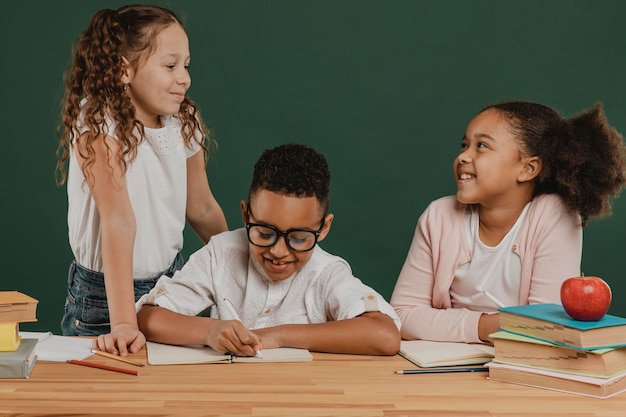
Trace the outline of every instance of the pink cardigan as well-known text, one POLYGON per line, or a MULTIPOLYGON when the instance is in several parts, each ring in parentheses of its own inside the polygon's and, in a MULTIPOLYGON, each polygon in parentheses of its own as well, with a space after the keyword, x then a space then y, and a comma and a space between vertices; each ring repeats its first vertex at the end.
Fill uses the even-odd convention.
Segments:
MULTIPOLYGON (((478 334, 478 320, 483 312, 451 307, 450 290, 454 275, 459 266, 470 261, 472 254, 466 240, 464 220, 466 205, 458 203, 453 195, 433 201, 419 219, 411 246, 391 298, 391 303, 402 322, 402 337, 409 340, 416 339, 481 343, 478 334)), ((567 278, 580 275, 580 265, 582 253, 582 229, 579 216, 568 213, 558 196, 550 194, 536 197, 531 204, 516 239, 514 249, 521 259, 520 305, 535 303, 560 303, 560 284, 567 278)))

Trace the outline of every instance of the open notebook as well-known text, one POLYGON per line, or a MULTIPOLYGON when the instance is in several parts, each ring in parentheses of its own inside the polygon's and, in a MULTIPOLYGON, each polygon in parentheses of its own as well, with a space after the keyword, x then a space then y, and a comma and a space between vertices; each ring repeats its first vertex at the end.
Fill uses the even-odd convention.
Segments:
POLYGON ((407 341, 403 340, 401 343, 401 349, 399 353, 404 358, 421 367, 434 367, 464 365, 483 364, 488 362, 494 357, 494 348, 489 345, 448 342, 440 342, 420 340, 415 340, 407 341))
POLYGON ((264 349, 262 352, 263 358, 249 357, 240 357, 228 354, 223 354, 218 352, 207 346, 193 345, 195 346, 180 346, 156 343, 154 342, 147 342, 147 348, 148 364, 155 365, 194 364, 223 363, 256 363, 279 362, 307 362, 312 361, 313 357, 307 349, 286 348, 264 349))

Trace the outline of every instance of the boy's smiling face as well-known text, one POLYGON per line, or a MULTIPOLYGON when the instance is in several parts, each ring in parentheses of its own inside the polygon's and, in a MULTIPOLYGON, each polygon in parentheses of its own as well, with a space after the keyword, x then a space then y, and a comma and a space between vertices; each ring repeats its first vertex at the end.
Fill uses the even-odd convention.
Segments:
MULTIPOLYGON (((302 229, 314 231, 319 230, 322 220, 326 220, 317 241, 322 241, 328 233, 334 216, 330 213, 324 218, 324 212, 316 197, 298 197, 291 195, 287 195, 261 189, 251 197, 249 210, 246 201, 241 201, 242 216, 244 223, 248 222, 272 226, 282 231, 293 229, 302 229)), ((273 246, 267 247, 260 247, 249 243, 250 256, 254 258, 269 278, 274 281, 279 281, 287 279, 295 272, 302 268, 309 260, 312 255, 313 251, 300 252, 290 249, 281 235, 273 246)))

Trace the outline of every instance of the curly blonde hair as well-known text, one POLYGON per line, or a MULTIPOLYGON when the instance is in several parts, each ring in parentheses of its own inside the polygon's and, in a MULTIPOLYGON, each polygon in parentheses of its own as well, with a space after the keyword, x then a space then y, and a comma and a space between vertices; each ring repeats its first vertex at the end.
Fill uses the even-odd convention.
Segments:
MULTIPOLYGON (((109 117, 116 121, 115 133, 121 147, 120 158, 125 170, 127 163, 136 158, 138 146, 144 139, 144 126, 135 116, 135 109, 121 80, 124 70, 123 57, 133 68, 137 68, 154 52, 156 36, 163 30, 173 24, 184 26, 175 13, 162 7, 147 5, 129 5, 116 10, 103 9, 93 15, 85 31, 80 34, 72 47, 72 59, 64 74, 65 90, 62 102, 62 117, 58 127, 57 170, 57 184, 63 185, 67 178, 66 164, 73 144, 78 135, 77 125, 81 109, 82 98, 88 98, 84 110, 84 122, 89 133, 84 136, 85 142, 80 155, 86 160, 82 168, 87 178, 95 161, 94 141, 100 136, 109 134, 104 117, 109 117), (140 133, 139 137, 133 133, 136 128, 140 133)), ((186 96, 176 117, 180 119, 182 126, 181 132, 187 147, 191 148, 194 140, 203 148, 206 164, 209 154, 209 147, 213 142, 208 128, 201 119, 198 106, 186 96), (199 130, 204 137, 197 140, 193 134, 199 130)))

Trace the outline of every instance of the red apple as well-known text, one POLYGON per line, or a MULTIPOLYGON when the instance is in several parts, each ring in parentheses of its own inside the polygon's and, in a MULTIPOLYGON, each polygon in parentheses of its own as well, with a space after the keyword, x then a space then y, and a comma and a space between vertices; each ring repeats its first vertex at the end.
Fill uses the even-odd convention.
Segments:
POLYGON ((566 312, 574 319, 582 321, 596 321, 601 319, 607 312, 611 303, 612 295, 609 285, 601 278, 594 276, 581 276, 566 279, 561 285, 560 294, 561 302, 566 312))

